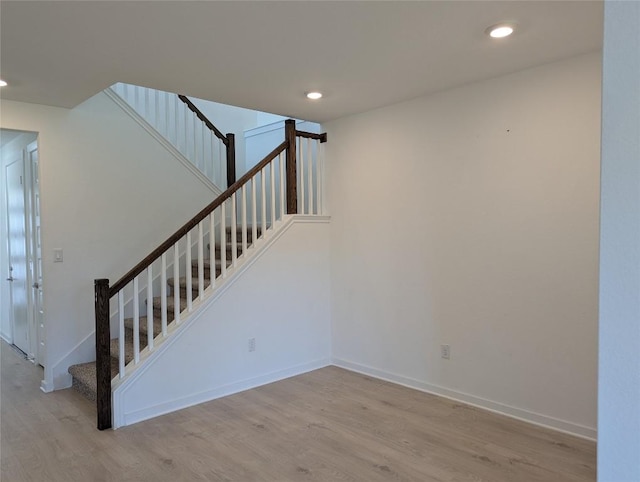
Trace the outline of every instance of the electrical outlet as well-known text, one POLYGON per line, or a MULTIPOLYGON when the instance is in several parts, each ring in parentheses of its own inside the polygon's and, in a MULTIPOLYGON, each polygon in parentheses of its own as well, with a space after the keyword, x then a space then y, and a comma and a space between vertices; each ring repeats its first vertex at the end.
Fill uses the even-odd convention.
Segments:
POLYGON ((248 341, 248 351, 250 352, 254 352, 256 349, 256 342, 255 338, 250 338, 248 341))
POLYGON ((442 344, 441 347, 441 358, 446 359, 450 359, 450 345, 446 344, 442 344))

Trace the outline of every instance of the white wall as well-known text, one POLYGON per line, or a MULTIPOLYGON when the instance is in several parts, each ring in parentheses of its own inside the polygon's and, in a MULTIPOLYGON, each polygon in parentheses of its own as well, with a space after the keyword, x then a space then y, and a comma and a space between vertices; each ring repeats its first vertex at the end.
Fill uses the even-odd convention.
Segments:
POLYGON ((329 281, 329 225, 326 219, 314 221, 299 218, 285 227, 278 239, 261 253, 247 272, 241 273, 229 287, 165 345, 161 346, 154 359, 133 375, 129 384, 114 391, 114 411, 117 415, 116 426, 132 423, 164 413, 328 365, 331 356, 329 281), (248 352, 249 338, 256 338, 256 351, 248 352))
POLYGON ((602 172, 601 198, 600 319, 599 353, 598 480, 602 482, 635 482, 640 480, 640 49, 640 3, 606 1, 605 5, 603 75, 602 172))
MULTIPOLYGON (((6 279, 9 273, 9 269, 7 223, 7 204, 6 181, 5 177, 6 171, 6 166, 10 163, 22 157, 22 151, 38 137, 35 133, 24 133, 6 143, 1 140, 0 171, 0 215, 2 220, 0 226, 0 336, 7 341, 13 343, 10 307, 10 284, 6 279)), ((0 138, 3 138, 2 133, 0 133, 0 138)))
POLYGON ((324 124, 330 140, 326 146, 331 214, 331 262, 333 353, 338 364, 586 436, 596 437, 598 218, 601 56, 593 53, 324 124), (451 360, 440 358, 440 344, 451 345, 451 360))
POLYGON ((94 322, 93 279, 105 277, 114 282, 212 199, 210 190, 189 172, 134 121, 102 92, 72 110, 2 100, 0 127, 39 132, 44 290, 44 308, 46 328, 45 390, 63 387, 71 383, 66 371, 69 364, 90 360, 92 356, 94 322), (64 263, 53 263, 53 248, 64 249, 64 263))

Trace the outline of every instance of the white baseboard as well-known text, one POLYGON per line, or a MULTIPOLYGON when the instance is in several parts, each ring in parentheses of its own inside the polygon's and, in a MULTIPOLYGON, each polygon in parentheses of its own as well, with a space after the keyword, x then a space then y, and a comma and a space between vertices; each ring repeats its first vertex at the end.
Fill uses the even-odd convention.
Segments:
POLYGON ((331 365, 331 360, 327 358, 314 361, 240 381, 218 387, 143 409, 123 414, 123 422, 121 426, 125 426, 149 419, 199 404, 271 383, 287 378, 305 373, 331 365))
POLYGON ((9 344, 13 344, 12 338, 9 334, 2 332, 0 334, 0 338, 1 338, 9 344))
POLYGON ((597 439, 597 429, 522 409, 447 388, 389 372, 354 362, 334 357, 331 364, 344 369, 376 378, 435 395, 483 409, 550 429, 593 441, 597 439))
POLYGON ((48 393, 49 393, 55 390, 54 389, 53 385, 49 383, 45 380, 42 380, 41 383, 40 388, 43 392, 48 393))

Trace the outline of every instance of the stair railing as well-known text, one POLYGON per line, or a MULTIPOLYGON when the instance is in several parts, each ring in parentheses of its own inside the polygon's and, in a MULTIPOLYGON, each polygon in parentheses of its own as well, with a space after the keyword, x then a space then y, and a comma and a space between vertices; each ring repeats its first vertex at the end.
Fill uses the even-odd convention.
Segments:
POLYGON ((200 110, 184 95, 178 95, 178 97, 187 107, 210 131, 214 135, 221 141, 222 141, 226 148, 226 167, 227 187, 230 187, 236 180, 235 146, 235 135, 228 132, 226 136, 222 134, 200 110))
POLYGON ((229 186, 235 182, 235 137, 233 133, 224 134, 185 96, 129 84, 117 83, 111 89, 127 103, 149 124, 212 182, 217 186, 229 186))
POLYGON ((283 221, 286 214, 322 214, 322 162, 320 156, 320 143, 327 142, 326 134, 315 134, 296 130, 294 120, 286 120, 285 125, 285 140, 212 202, 203 209, 114 284, 110 287, 108 279, 95 279, 96 362, 97 384, 97 425, 99 430, 110 428, 112 423, 112 400, 111 345, 109 316, 111 302, 118 311, 118 342, 119 358, 118 375, 113 380, 124 378, 140 361, 181 324, 185 317, 215 288, 217 278, 227 278, 227 269, 235 268, 239 260, 255 247, 256 241, 269 235, 278 221, 283 221), (133 304, 132 317, 126 321, 132 325, 133 352, 131 362, 126 362, 125 292, 132 293, 133 304), (142 290, 143 303, 146 300, 146 319, 140 315, 140 278, 147 288, 142 290), (141 348, 140 331, 141 323, 145 324, 147 335, 146 345, 141 348), (154 317, 160 320, 160 328, 156 331, 154 327, 154 317), (174 287, 170 296, 167 291, 170 278, 174 287), (184 285, 185 299, 180 295, 184 285), (153 298, 158 290, 161 296, 153 298))

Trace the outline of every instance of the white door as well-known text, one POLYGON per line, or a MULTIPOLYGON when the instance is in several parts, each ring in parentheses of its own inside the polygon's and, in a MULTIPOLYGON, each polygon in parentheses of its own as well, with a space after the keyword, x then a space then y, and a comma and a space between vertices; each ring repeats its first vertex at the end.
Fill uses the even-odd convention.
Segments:
POLYGON ((27 355, 30 350, 27 272, 27 245, 25 211, 25 179, 24 160, 20 158, 6 166, 7 218, 9 246, 9 273, 10 287, 13 343, 27 355))
POLYGON ((42 262, 40 232, 40 200, 39 177, 39 163, 37 141, 28 145, 26 150, 27 166, 29 183, 28 188, 29 193, 27 197, 29 205, 27 210, 28 248, 29 283, 31 284, 30 311, 30 337, 31 341, 29 355, 34 357, 36 362, 42 365, 44 357, 44 322, 42 298, 43 289, 42 272, 42 262))

